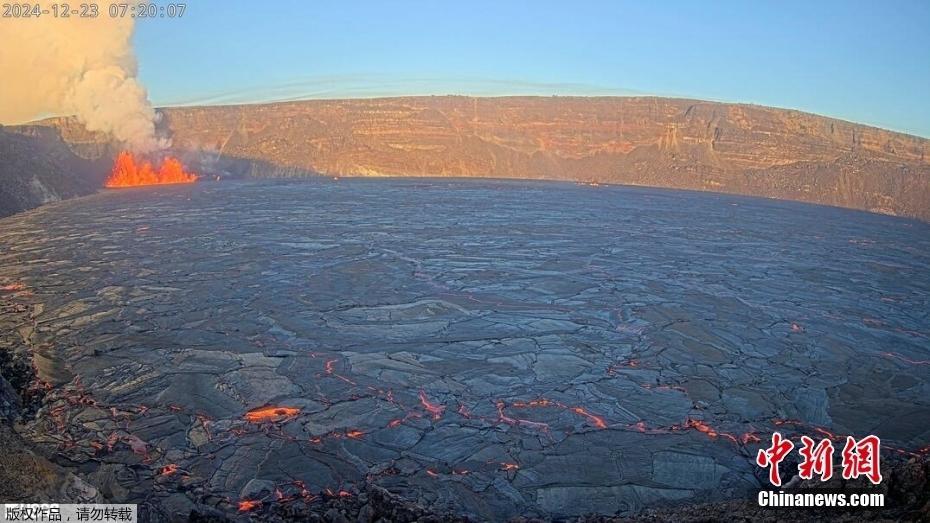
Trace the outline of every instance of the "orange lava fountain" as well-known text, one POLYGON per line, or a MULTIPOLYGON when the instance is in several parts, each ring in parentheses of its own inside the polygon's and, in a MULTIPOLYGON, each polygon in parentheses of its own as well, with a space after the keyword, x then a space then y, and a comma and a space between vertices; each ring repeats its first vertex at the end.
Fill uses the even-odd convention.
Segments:
POLYGON ((123 150, 117 157, 110 175, 105 183, 105 187, 112 188, 153 185, 191 183, 196 181, 198 177, 192 173, 186 172, 180 161, 172 157, 166 157, 157 170, 147 161, 138 162, 132 153, 123 150))

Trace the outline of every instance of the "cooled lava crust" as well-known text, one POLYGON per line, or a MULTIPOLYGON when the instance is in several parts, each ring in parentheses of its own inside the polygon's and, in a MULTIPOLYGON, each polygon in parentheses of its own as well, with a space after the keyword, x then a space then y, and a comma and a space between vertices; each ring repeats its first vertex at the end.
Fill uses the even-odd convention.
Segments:
POLYGON ((793 438, 880 435, 887 460, 925 457, 930 439, 930 305, 930 224, 800 203, 664 190, 508 181, 326 179, 305 183, 222 183, 109 191, 0 220, 0 299, 23 320, 0 331, 5 345, 24 344, 34 357, 43 406, 18 430, 26 442, 93 486, 102 500, 139 503, 153 520, 200 513, 262 520, 383 491, 437 513, 490 521, 525 516, 557 519, 591 513, 629 515, 668 505, 744 498, 765 484, 766 473, 754 464, 755 454, 775 429, 793 438))

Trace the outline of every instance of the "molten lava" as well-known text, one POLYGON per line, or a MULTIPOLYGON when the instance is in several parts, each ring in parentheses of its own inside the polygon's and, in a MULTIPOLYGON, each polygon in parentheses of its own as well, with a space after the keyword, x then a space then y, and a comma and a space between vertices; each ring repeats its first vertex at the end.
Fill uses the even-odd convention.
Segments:
POLYGON ((255 423, 264 422, 273 422, 280 421, 292 418, 299 414, 300 409, 292 407, 283 407, 267 406, 248 411, 244 416, 247 421, 255 423))
POLYGON ((592 414, 582 407, 571 407, 572 412, 578 414, 587 418, 592 425, 599 429, 604 429, 608 427, 605 421, 602 417, 592 414))
POLYGON ((138 162, 132 153, 123 150, 117 157, 110 175, 105 183, 106 187, 113 188, 152 185, 192 183, 197 180, 197 175, 185 171, 180 161, 172 157, 165 157, 157 171, 149 161, 138 162))
POLYGON ((179 468, 177 464, 172 463, 158 469, 157 475, 162 476, 170 476, 178 472, 179 468))
POLYGON ((421 404, 425 410, 431 414, 433 419, 436 420, 440 419, 445 410, 445 406, 437 404, 431 403, 424 390, 420 390, 418 396, 421 404))

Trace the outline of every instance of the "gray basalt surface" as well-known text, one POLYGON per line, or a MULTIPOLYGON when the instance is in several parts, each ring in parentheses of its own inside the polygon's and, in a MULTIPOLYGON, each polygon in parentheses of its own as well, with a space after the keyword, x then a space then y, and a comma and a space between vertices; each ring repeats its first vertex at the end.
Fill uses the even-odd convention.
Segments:
POLYGON ((0 220, 0 300, 22 320, 0 332, 4 342, 28 346, 49 391, 36 418, 19 428, 24 438, 115 501, 138 502, 166 518, 206 507, 258 516, 277 505, 356 495, 368 481, 433 509, 494 521, 517 515, 632 514, 648 506, 739 497, 758 489, 766 474, 752 460, 774 429, 793 435, 880 435, 887 453, 926 453, 930 432, 930 225, 847 210, 711 194, 534 182, 351 179, 293 184, 228 183, 110 191, 0 220), (249 411, 271 406, 266 420, 249 411))

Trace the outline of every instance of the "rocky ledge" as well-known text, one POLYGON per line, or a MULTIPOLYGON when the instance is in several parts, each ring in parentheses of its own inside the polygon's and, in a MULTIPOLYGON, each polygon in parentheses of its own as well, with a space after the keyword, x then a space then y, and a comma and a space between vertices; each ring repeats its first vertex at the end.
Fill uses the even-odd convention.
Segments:
MULTIPOLYGON (((551 179, 689 189, 802 201, 930 220, 930 140, 796 111, 749 105, 649 97, 534 97, 476 98, 449 96, 307 101, 260 105, 164 108, 162 132, 171 136, 176 152, 199 171, 217 176, 300 177, 321 174, 344 176, 441 176, 551 179)), ((118 146, 87 132, 75 120, 60 118, 9 130, 39 136, 50 131, 70 146, 76 158, 112 159, 118 146)), ((16 171, 30 176, 50 170, 39 164, 16 171)), ((74 179, 76 172, 54 168, 55 178, 74 179)), ((33 206, 54 196, 39 192, 33 206)), ((0 149, 0 170, 10 154, 0 149)), ((21 184, 18 194, 36 190, 33 186, 21 184)), ((0 215, 5 213, 4 195, 0 187, 0 215)), ((28 154, 20 160, 38 161, 28 154)), ((0 171, 3 181, 12 175, 0 171)))

